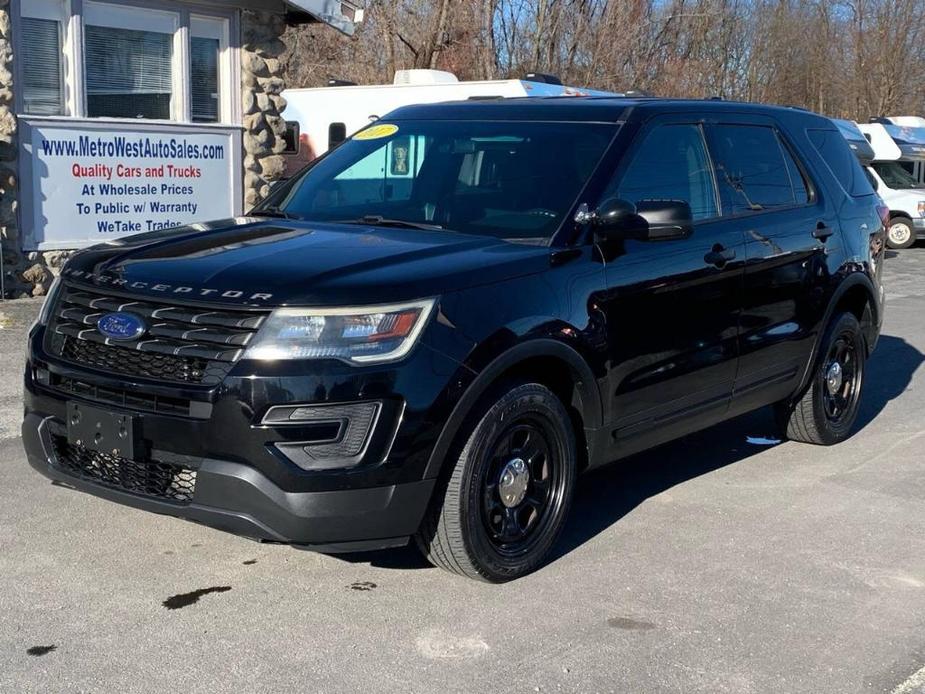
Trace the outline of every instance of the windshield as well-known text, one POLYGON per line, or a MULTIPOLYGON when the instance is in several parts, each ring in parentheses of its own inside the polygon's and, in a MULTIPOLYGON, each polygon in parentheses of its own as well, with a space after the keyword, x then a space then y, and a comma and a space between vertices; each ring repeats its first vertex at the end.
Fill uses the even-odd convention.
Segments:
POLYGON ((373 125, 342 144, 267 201, 260 209, 308 220, 379 224, 399 227, 437 229, 534 242, 549 240, 570 210, 616 132, 615 124, 544 122, 400 121, 373 125))
POLYGON ((887 187, 895 190, 916 189, 925 187, 921 184, 898 162, 877 162, 872 165, 887 187))

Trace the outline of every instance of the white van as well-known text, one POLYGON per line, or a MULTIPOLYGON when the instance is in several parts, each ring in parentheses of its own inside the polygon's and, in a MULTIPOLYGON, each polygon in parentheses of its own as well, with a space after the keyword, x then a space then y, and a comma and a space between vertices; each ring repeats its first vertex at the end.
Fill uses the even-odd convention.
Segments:
POLYGON ((874 159, 866 169, 872 184, 890 210, 890 224, 888 228, 887 241, 889 247, 896 249, 906 248, 914 244, 917 238, 925 238, 925 186, 910 172, 914 165, 925 162, 925 128, 896 125, 882 118, 880 122, 861 124, 859 128, 869 140, 874 152, 874 159))
POLYGON ((470 99, 553 96, 584 96, 588 95, 615 96, 609 92, 566 86, 553 77, 532 73, 521 79, 461 82, 454 74, 445 71, 416 69, 396 71, 393 83, 386 85, 346 85, 333 81, 334 86, 285 90, 282 94, 288 104, 283 114, 290 131, 287 153, 287 177, 291 175, 365 126, 397 108, 408 105, 470 99))

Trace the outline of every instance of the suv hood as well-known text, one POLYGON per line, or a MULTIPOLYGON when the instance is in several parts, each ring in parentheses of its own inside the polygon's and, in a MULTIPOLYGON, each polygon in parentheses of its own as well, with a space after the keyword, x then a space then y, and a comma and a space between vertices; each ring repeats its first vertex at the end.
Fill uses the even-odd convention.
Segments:
POLYGON ((886 203, 893 209, 905 212, 913 216, 918 216, 917 206, 919 201, 925 200, 925 188, 919 189, 891 189, 881 186, 878 192, 886 203))
POLYGON ((434 231, 254 218, 239 218, 134 236, 93 247, 74 255, 61 274, 75 282, 161 298, 268 306, 291 305, 323 306, 384 303, 425 297, 541 271, 549 266, 548 247, 516 244, 489 237, 434 231))

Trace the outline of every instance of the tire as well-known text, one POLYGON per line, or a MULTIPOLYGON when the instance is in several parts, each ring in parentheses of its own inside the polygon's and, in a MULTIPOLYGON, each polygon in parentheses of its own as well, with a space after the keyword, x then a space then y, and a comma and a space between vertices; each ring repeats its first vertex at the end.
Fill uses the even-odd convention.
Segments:
POLYGON ((795 404, 785 403, 776 406, 778 419, 787 438, 796 441, 820 445, 834 445, 849 437, 857 418, 866 367, 866 342, 858 319, 852 313, 840 313, 834 317, 827 331, 808 389, 795 404))
POLYGON ((546 387, 535 383, 514 386, 485 405, 451 470, 447 472, 416 537, 419 548, 431 563, 450 572, 482 581, 500 583, 521 577, 540 567, 560 534, 571 503, 576 478, 576 442, 570 418, 561 401, 546 387))
POLYGON ((892 249, 903 249, 911 247, 916 242, 916 233, 911 220, 905 217, 893 217, 890 221, 890 225, 887 230, 887 245, 892 249))

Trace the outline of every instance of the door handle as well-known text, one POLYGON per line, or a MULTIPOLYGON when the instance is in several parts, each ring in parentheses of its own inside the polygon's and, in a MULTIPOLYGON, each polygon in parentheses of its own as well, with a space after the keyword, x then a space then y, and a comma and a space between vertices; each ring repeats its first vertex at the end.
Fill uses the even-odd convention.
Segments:
POLYGON ((816 229, 812 233, 813 237, 823 242, 824 242, 835 233, 834 228, 828 226, 822 222, 817 223, 816 229))
POLYGON ((715 244, 711 251, 707 252, 704 257, 705 263, 721 268, 736 257, 736 253, 734 249, 726 249, 720 244, 715 244))

